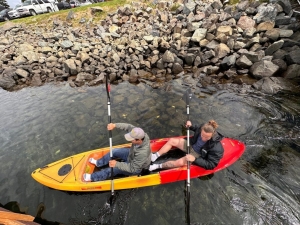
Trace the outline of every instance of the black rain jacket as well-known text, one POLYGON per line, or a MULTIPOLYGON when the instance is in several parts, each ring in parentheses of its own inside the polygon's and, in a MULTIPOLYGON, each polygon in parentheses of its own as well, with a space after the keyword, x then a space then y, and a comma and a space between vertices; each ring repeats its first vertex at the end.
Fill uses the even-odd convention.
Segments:
MULTIPOLYGON (((200 152, 201 152, 200 157, 195 159, 195 160, 192 164, 202 167, 208 170, 211 170, 215 168, 218 164, 221 158, 223 157, 224 151, 221 141, 224 137, 224 136, 216 131, 210 140, 207 141, 201 149, 200 152)), ((197 142, 197 138, 200 136, 201 132, 201 128, 203 124, 199 126, 192 126, 191 125, 190 130, 194 132, 194 136, 190 137, 190 146, 191 146, 197 142)))

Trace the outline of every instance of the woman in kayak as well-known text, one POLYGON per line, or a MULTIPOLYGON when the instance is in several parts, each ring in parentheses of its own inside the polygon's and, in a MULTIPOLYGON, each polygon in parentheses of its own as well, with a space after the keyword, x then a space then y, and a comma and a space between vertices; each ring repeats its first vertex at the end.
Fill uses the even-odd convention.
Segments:
MULTIPOLYGON (((214 169, 218 164, 220 160, 223 156, 224 150, 222 145, 220 141, 224 138, 222 135, 216 131, 218 124, 214 120, 210 120, 210 121, 200 126, 192 126, 191 120, 186 122, 186 127, 190 127, 190 131, 194 131, 194 136, 190 138, 190 153, 183 157, 177 160, 169 161, 165 162, 161 164, 151 164, 149 170, 152 171, 158 169, 165 169, 179 167, 186 165, 188 160, 193 164, 202 167, 205 169, 210 170, 214 169)), ((171 138, 159 151, 151 155, 151 161, 153 162, 161 155, 166 153, 174 147, 178 148, 187 153, 187 140, 183 138, 171 138)))
MULTIPOLYGON (((116 175, 120 174, 127 175, 140 174, 143 169, 148 169, 151 161, 151 157, 150 140, 148 135, 141 128, 125 123, 111 123, 107 125, 107 130, 113 130, 114 128, 118 128, 130 132, 124 135, 126 140, 132 142, 131 148, 119 148, 113 149, 112 153, 113 157, 122 159, 124 162, 119 162, 115 160, 110 160, 110 153, 108 153, 101 158, 97 160, 93 158, 89 158, 89 162, 99 167, 109 164, 109 167, 113 167, 113 174, 116 175)), ((99 181, 107 179, 111 176, 111 168, 106 168, 88 175, 86 172, 83 176, 85 181, 99 181)))

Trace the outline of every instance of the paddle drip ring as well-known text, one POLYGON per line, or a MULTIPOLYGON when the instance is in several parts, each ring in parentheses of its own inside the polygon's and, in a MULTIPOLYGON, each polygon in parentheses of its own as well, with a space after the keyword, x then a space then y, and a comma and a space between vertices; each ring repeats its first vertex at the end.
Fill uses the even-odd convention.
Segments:
POLYGON ((59 176, 63 176, 69 173, 69 172, 72 168, 73 167, 69 164, 66 164, 64 165, 59 169, 58 174, 59 176))

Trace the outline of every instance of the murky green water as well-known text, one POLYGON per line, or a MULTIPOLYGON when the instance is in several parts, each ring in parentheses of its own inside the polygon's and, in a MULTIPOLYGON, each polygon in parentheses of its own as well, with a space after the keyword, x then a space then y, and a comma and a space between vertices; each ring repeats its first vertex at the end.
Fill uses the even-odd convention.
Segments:
MULTIPOLYGON (((35 215, 38 204, 44 201, 46 208, 43 217, 49 220, 62 222, 66 224, 140 224, 149 225, 186 224, 184 195, 185 183, 181 182, 118 192, 112 212, 104 206, 111 193, 68 193, 47 188, 33 180, 30 175, 33 170, 49 163, 77 153, 109 145, 107 127, 107 99, 104 85, 98 87, 74 89, 63 85, 59 86, 47 85, 39 88, 28 88, 17 92, 11 93, 0 90, 0 169, 1 195, 0 202, 4 204, 10 201, 18 201, 22 207, 28 207, 28 214, 35 215)), ((226 136, 236 138, 246 142, 247 150, 238 162, 226 169, 217 173, 210 179, 194 179, 191 183, 191 224, 300 224, 300 198, 300 176, 298 171, 300 167, 300 96, 287 95, 267 96, 257 94, 237 95, 228 91, 219 91, 212 95, 208 95, 204 98, 194 98, 191 103, 190 112, 191 120, 199 123, 214 118, 220 125, 219 131, 226 136)), ((127 122, 143 127, 152 138, 181 135, 182 131, 181 126, 187 118, 185 104, 182 98, 186 88, 174 80, 172 91, 154 90, 142 84, 136 86, 124 83, 112 87, 111 92, 112 122, 127 122)), ((113 131, 113 145, 125 142, 122 132, 113 131)))

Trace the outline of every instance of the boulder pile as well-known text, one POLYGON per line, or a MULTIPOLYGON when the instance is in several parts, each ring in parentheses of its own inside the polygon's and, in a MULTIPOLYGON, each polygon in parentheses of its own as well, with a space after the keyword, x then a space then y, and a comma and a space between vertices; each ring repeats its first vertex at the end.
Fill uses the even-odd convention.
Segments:
MULTIPOLYGON (((132 83, 145 82, 155 88, 163 87, 165 83, 173 79, 185 78, 191 87, 198 88, 215 84, 234 83, 238 85, 247 85, 267 93, 275 93, 282 89, 290 89, 297 86, 300 76, 300 24, 293 11, 289 0, 280 0, 270 3, 261 3, 257 1, 243 1, 235 5, 225 5, 219 0, 213 2, 193 1, 183 4, 161 1, 151 5, 143 3, 136 3, 119 7, 116 12, 108 14, 106 18, 99 22, 94 22, 85 18, 80 18, 81 27, 73 27, 67 22, 74 19, 74 12, 70 11, 66 22, 56 19, 49 19, 51 23, 50 28, 47 23, 29 27, 23 24, 5 23, 0 29, 0 87, 9 91, 17 90, 27 86, 38 86, 48 82, 57 82, 66 81, 73 87, 85 85, 93 86, 102 83, 108 73, 112 82, 128 81, 132 83)), ((93 12, 102 8, 92 8, 93 12)))

